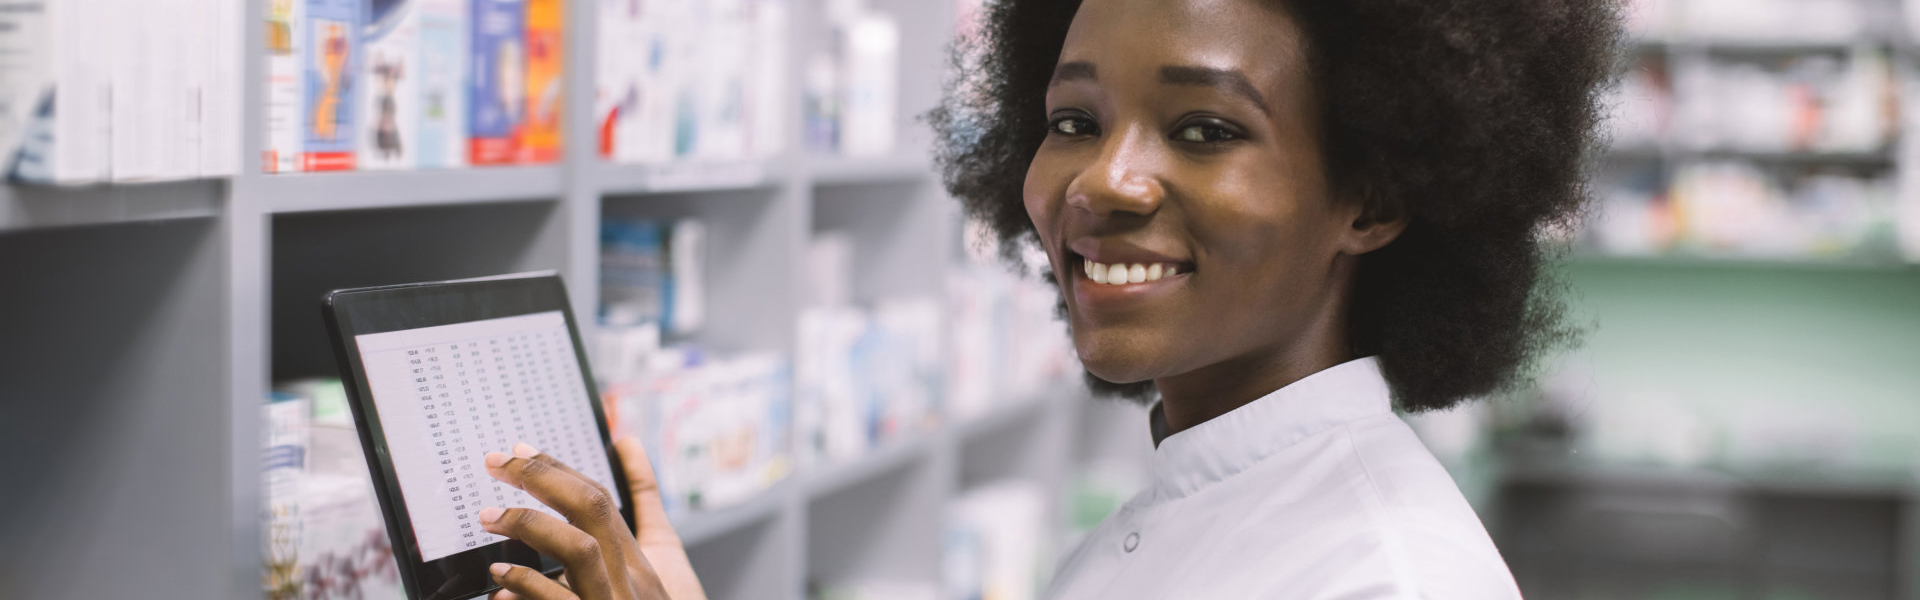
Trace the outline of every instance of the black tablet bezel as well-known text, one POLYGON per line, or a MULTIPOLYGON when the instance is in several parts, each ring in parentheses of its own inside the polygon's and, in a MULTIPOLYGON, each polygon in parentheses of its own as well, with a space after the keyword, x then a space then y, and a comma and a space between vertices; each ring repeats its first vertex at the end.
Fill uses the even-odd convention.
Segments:
POLYGON ((496 561, 530 566, 550 575, 558 575, 560 563, 510 539, 430 561, 422 560, 376 408, 355 339, 359 335, 419 328, 554 311, 562 311, 612 473, 622 515, 632 532, 634 506, 623 467, 613 444, 576 321, 560 276, 550 272, 485 278, 336 290, 323 297, 323 312, 353 414, 405 589, 411 598, 423 600, 466 600, 498 590, 486 568, 496 561))

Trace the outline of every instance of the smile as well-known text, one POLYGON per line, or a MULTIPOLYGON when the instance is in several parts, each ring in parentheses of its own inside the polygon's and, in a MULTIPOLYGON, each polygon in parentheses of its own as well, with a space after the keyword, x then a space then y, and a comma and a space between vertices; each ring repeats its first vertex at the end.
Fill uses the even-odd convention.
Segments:
POLYGON ((1156 281, 1180 274, 1180 267, 1174 263, 1124 263, 1108 264, 1096 262, 1090 259, 1083 259, 1083 272, 1093 283, 1107 285, 1122 285, 1156 281))

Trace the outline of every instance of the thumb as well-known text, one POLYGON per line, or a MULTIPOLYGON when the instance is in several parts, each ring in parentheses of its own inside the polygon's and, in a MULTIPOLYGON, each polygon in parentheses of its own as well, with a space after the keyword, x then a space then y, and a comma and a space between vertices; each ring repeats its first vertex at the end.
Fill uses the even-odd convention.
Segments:
POLYGON ((642 547, 665 543, 678 546, 680 541, 666 515, 657 480, 643 446, 636 437, 626 436, 615 441, 615 448, 622 464, 635 506, 636 536, 642 547))

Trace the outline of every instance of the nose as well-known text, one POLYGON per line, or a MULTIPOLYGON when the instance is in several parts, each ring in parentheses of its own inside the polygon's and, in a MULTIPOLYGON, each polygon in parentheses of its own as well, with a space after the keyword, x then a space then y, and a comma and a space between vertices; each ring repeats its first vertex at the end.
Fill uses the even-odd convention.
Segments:
POLYGON ((1101 217, 1107 217, 1117 213, 1149 215, 1155 212, 1164 200, 1165 190, 1157 175, 1154 136, 1130 127, 1125 134, 1109 136, 1096 159, 1085 167, 1070 184, 1067 191, 1067 204, 1101 217))

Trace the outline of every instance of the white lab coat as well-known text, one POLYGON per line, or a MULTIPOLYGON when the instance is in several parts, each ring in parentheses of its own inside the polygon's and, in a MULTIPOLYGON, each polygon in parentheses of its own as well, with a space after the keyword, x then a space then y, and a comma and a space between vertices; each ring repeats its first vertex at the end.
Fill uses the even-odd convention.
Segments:
POLYGON ((1326 369, 1228 413, 1161 440, 1156 448, 1150 485, 1110 516, 1060 565, 1046 597, 1056 600, 1281 598, 1291 600, 1495 600, 1520 598, 1515 582, 1482 525, 1445 470, 1390 407, 1389 388, 1371 356, 1326 369))

